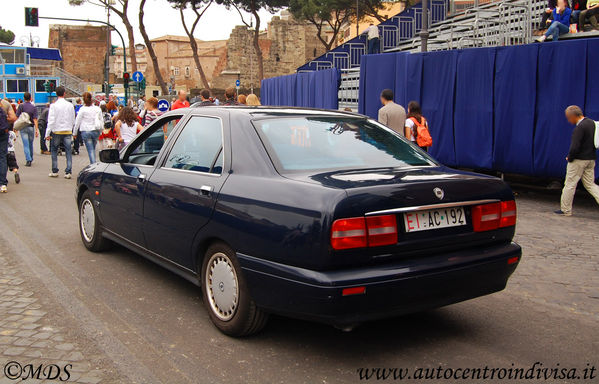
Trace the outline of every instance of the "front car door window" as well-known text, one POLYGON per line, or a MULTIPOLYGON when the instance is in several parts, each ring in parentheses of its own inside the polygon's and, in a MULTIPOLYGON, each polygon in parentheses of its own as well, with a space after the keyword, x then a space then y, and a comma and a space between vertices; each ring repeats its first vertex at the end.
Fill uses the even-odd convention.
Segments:
POLYGON ((167 133, 171 132, 182 116, 170 116, 156 121, 142 132, 139 137, 131 144, 127 151, 126 158, 126 162, 132 164, 151 165, 153 166, 159 154, 163 147, 167 137, 167 133))
POLYGON ((207 173, 220 174, 222 171, 222 125, 220 119, 198 116, 194 116, 188 122, 175 143, 166 160, 164 167, 169 168, 207 173))

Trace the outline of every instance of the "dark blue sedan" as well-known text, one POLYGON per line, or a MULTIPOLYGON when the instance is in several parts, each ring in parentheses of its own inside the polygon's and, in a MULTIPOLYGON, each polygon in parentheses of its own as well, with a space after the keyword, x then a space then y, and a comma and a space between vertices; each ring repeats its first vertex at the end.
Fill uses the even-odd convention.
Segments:
POLYGON ((521 258, 521 248, 512 241, 516 223, 516 206, 511 189, 497 178, 453 170, 443 166, 391 130, 363 116, 349 113, 303 109, 230 107, 180 109, 163 115, 120 152, 113 150, 100 151, 101 162, 88 166, 78 176, 77 193, 81 239, 90 251, 100 251, 112 242, 123 245, 202 287, 203 300, 215 325, 224 333, 236 336, 250 335, 262 329, 270 313, 323 322, 348 329, 362 322, 455 303, 502 290, 521 258))

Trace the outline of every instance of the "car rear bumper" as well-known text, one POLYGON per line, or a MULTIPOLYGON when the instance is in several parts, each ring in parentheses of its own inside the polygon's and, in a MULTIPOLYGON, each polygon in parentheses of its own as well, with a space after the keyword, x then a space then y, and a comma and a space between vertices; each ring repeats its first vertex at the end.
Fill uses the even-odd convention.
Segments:
POLYGON ((452 304, 499 291, 505 288, 508 279, 515 269, 521 257, 521 247, 514 243, 465 250, 394 263, 339 271, 314 271, 267 261, 242 254, 237 254, 249 287, 252 297, 258 306, 270 312, 342 326, 371 320, 399 315, 452 304), (343 288, 365 287, 365 294, 342 296, 343 288))

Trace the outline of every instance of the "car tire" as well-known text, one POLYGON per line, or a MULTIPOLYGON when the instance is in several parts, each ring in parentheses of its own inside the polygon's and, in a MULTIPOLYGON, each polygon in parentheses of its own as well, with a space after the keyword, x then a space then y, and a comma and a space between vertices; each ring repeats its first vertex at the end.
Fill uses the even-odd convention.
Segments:
POLYGON ((110 245, 110 241, 102 236, 102 232, 100 218, 99 220, 94 202, 89 191, 85 191, 79 201, 79 226, 81 238, 83 243, 87 249, 93 252, 99 252, 107 249, 110 245))
POLYGON ((200 275, 203 299, 212 321, 218 329, 229 336, 240 337, 257 333, 265 326, 269 316, 256 306, 250 295, 238 261, 233 250, 228 245, 217 243, 210 246, 206 252, 203 261, 200 275))

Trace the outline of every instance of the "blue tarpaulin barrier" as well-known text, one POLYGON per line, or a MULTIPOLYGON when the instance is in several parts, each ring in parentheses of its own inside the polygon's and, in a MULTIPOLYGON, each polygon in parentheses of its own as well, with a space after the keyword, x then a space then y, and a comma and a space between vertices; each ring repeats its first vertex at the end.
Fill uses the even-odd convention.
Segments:
POLYGON ((454 131, 456 163, 461 167, 492 169, 493 163, 493 114, 495 58, 496 48, 483 48, 479 50, 465 50, 458 55, 454 114, 454 131), (477 151, 472 151, 471 148, 477 148, 477 151), (473 78, 478 80, 473 82, 473 78))
MULTIPOLYGON (((573 126, 566 121, 564 111, 570 105, 577 105, 582 108, 585 104, 585 83, 587 46, 587 40, 580 40, 576 41, 567 41, 556 44, 540 45, 538 59, 538 75, 536 113, 536 122, 533 151, 534 155, 534 175, 543 176, 564 175, 566 170, 565 154, 568 153, 573 126)), ((596 72, 597 63, 593 63, 591 69, 596 72)), ((599 115, 595 115, 598 119, 599 115)))
MULTIPOLYGON (((585 114, 595 120, 599 120, 599 73, 596 69, 599 62, 599 39, 591 39, 587 41, 587 62, 586 66, 587 70, 587 74, 586 83, 589 85, 586 87, 585 100, 585 106, 584 110, 585 114)), ((599 162, 597 162, 596 175, 599 175, 599 162)))
POLYGON ((425 54, 423 59, 422 74, 421 101, 422 112, 429 124, 429 128, 434 144, 430 149, 430 154, 446 165, 455 166, 454 129, 453 131, 455 81, 458 52, 454 51, 442 51, 425 54))
POLYGON ((500 171, 530 175, 534 175, 533 158, 533 141, 536 99, 536 81, 538 45, 526 45, 522 46, 498 48, 496 58, 494 105, 494 139, 493 168, 500 171))
POLYGON ((338 93, 340 77, 339 71, 333 68, 321 71, 301 73, 261 80, 261 90, 262 104, 274 106, 296 106, 329 109, 338 109, 338 93))
POLYGON ((395 86, 395 62, 396 60, 395 55, 382 54, 376 55, 367 55, 362 58, 360 81, 359 113, 365 114, 374 117, 378 117, 378 111, 382 106, 380 99, 380 95, 383 90, 388 88, 393 90, 395 86))

